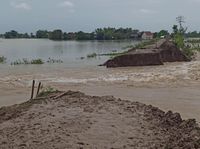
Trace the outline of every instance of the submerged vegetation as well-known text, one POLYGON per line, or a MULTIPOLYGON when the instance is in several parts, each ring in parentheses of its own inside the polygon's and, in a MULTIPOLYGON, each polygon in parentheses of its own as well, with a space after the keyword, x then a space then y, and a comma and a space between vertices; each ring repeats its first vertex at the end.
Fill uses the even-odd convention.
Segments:
POLYGON ((5 63, 6 63, 7 58, 3 56, 0 56, 0 64, 5 63))
POLYGON ((34 59, 30 61, 27 59, 25 58, 21 60, 19 59, 13 62, 11 62, 11 65, 22 65, 35 64, 44 64, 44 61, 41 59, 34 59))
POLYGON ((62 63, 64 62, 60 59, 54 59, 49 57, 47 61, 47 63, 53 64, 54 63, 62 63))
POLYGON ((87 58, 93 58, 97 57, 97 54, 95 53, 91 53, 93 54, 89 54, 88 53, 87 58))
MULTIPOLYGON (((36 59, 29 60, 25 58, 21 59, 23 60, 19 59, 15 61, 11 62, 11 65, 31 65, 29 64, 36 65, 41 65, 45 63, 45 62, 45 61, 41 59, 40 58, 36 59)), ((46 63, 52 64, 55 63, 63 63, 63 61, 59 59, 56 59, 50 58, 46 61, 46 63)))
MULTIPOLYGON (((153 40, 144 41, 135 45, 131 45, 121 48, 125 50, 123 51, 117 52, 117 50, 112 51, 114 52, 109 53, 105 53, 99 54, 95 53, 89 54, 88 53, 87 58, 96 58, 98 56, 110 56, 111 58, 122 55, 126 53, 131 49, 140 49, 145 48, 145 46, 151 45, 155 43, 157 40, 158 39, 151 39, 153 40)), ((83 60, 85 58, 83 57, 79 58, 83 60)))

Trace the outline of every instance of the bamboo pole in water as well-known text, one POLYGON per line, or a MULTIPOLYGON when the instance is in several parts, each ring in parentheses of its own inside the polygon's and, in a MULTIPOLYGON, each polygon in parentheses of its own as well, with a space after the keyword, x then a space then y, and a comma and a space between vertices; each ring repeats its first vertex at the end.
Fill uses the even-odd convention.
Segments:
POLYGON ((40 91, 41 86, 41 82, 40 81, 37 89, 36 97, 37 97, 40 91))
POLYGON ((35 84, 35 80, 33 80, 32 85, 31 98, 32 99, 33 99, 34 93, 35 84))

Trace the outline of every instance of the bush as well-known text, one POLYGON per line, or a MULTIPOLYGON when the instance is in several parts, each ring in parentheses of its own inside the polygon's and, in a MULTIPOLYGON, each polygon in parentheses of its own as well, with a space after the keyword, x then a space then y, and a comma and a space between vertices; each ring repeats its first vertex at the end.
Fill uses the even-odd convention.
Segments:
POLYGON ((0 58, 0 63, 6 63, 6 57, 2 56, 0 58))
POLYGON ((176 45, 180 48, 184 48, 184 37, 181 33, 177 33, 174 37, 174 41, 176 45))
POLYGON ((93 58, 97 57, 97 54, 95 53, 91 53, 93 54, 89 54, 88 53, 87 58, 93 58))
POLYGON ((47 96, 52 93, 58 92, 59 91, 54 88, 49 86, 50 87, 45 88, 39 93, 38 97, 42 97, 47 96))
POLYGON ((195 51, 194 49, 187 48, 183 48, 183 53, 190 59, 192 59, 193 55, 194 57, 195 51))

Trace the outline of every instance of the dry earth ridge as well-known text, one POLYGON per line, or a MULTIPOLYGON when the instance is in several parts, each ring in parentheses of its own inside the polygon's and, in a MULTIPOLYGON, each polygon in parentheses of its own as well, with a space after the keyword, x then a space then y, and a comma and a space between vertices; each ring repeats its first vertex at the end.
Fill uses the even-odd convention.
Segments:
POLYGON ((57 92, 50 94, 46 97, 41 97, 37 99, 31 100, 21 104, 8 107, 4 107, 0 109, 0 149, 7 149, 12 148, 21 149, 47 149, 86 148, 92 149, 96 148, 100 149, 105 148, 114 149, 129 148, 144 149, 148 148, 155 149, 196 149, 200 148, 200 131, 199 127, 194 119, 182 120, 181 115, 170 111, 166 113, 155 107, 136 102, 126 101, 109 96, 100 97, 94 96, 89 96, 79 92, 67 91, 69 92, 57 92))

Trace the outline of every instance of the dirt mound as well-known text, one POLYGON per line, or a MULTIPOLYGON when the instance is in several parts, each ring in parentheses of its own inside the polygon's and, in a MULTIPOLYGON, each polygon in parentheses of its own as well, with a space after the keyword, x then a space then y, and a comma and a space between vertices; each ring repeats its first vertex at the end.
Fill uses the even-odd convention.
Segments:
POLYGON ((161 43, 157 49, 155 45, 150 46, 148 46, 152 48, 138 49, 134 49, 130 50, 126 53, 122 55, 116 57, 104 63, 103 66, 110 67, 119 67, 136 66, 140 66, 159 65, 163 65, 164 62, 173 62, 190 61, 183 53, 173 42, 166 40, 161 43))
POLYGON ((134 66, 138 66, 155 65, 163 65, 163 63, 160 58, 160 56, 158 52, 151 52, 153 53, 133 54, 125 54, 117 57, 111 60, 109 60, 103 65, 106 65, 108 67, 121 67, 134 66))
POLYGON ((61 149, 68 148, 132 148, 179 148, 200 148, 200 132, 195 120, 182 120, 180 114, 169 112, 165 113, 157 108, 136 102, 125 101, 109 96, 102 97, 90 96, 77 92, 68 91, 63 93, 55 93, 45 98, 36 99, 22 104, 3 108, 0 109, 0 149, 15 148, 35 148, 40 149, 57 148, 61 149))
POLYGON ((160 55, 162 62, 175 62, 190 61, 183 53, 174 43, 169 41, 165 41, 159 48, 160 50, 160 55))

